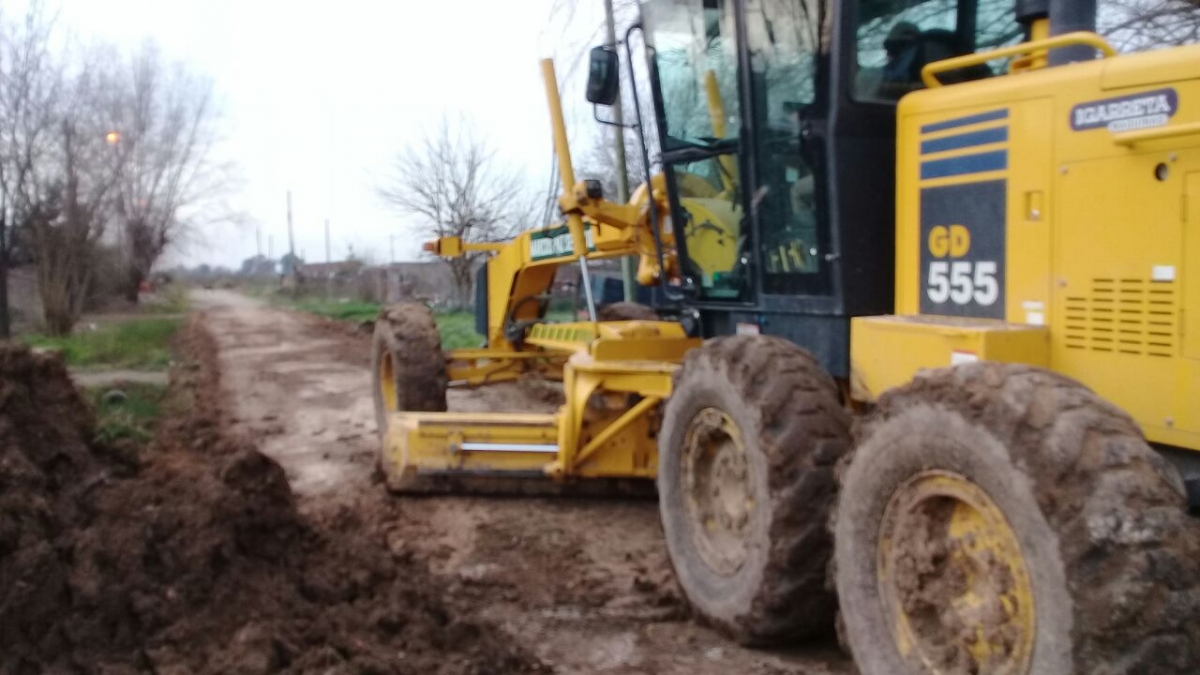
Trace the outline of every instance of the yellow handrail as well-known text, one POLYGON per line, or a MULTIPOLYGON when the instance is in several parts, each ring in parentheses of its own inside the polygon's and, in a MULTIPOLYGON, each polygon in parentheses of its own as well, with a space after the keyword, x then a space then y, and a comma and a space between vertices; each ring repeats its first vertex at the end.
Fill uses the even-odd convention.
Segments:
POLYGON ((1060 35, 1040 40, 1035 40, 997 49, 937 61, 926 65, 922 68, 921 77, 925 85, 930 88, 944 86, 937 78, 937 74, 981 64, 993 59, 1021 55, 1040 50, 1046 50, 1076 45, 1087 45, 1099 51, 1107 58, 1115 56, 1117 51, 1096 33, 1080 31, 1060 35))

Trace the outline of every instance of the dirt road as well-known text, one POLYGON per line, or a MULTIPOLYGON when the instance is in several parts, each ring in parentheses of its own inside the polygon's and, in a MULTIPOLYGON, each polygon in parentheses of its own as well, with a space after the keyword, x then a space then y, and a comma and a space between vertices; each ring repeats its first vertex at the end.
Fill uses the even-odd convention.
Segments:
MULTIPOLYGON (((374 475, 376 440, 369 386, 367 337, 339 324, 273 308, 228 291, 197 291, 193 303, 207 314, 207 324, 219 346, 223 380, 238 427, 258 440, 260 448, 283 466, 304 510, 318 517, 351 508, 386 520, 390 548, 396 556, 423 559, 450 587, 476 601, 476 614, 495 622, 559 673, 655 673, 665 675, 751 673, 822 675, 855 672, 832 643, 788 653, 745 650, 687 619, 673 582, 653 502, 588 501, 567 499, 389 498, 374 475)), ((517 387, 495 390, 451 391, 450 407, 459 410, 514 410, 540 403, 517 387)))

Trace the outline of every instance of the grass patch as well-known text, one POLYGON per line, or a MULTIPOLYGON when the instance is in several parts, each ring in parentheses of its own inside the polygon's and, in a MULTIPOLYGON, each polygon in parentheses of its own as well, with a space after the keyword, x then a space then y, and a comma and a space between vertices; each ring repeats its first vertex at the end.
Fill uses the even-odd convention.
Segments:
POLYGON ((152 300, 141 303, 141 310, 148 314, 184 314, 189 308, 187 289, 183 284, 175 283, 170 283, 159 289, 152 300))
POLYGON ((167 368, 171 357, 169 342, 180 326, 181 320, 177 318, 146 318, 99 326, 96 330, 79 330, 66 338, 35 334, 18 338, 31 346, 61 351, 68 365, 77 367, 114 369, 119 368, 146 370, 167 368))
MULTIPOLYGON (((330 300, 315 298, 292 299, 282 295, 273 297, 272 302, 304 312, 333 319, 357 322, 375 319, 381 307, 378 303, 330 300)), ((480 347, 484 338, 474 331, 474 315, 466 310, 452 312, 436 312, 435 317, 441 334, 443 349, 480 347)))
POLYGON ((339 320, 354 321, 373 320, 377 315, 380 309, 380 305, 376 303, 349 301, 340 301, 308 298, 308 299, 285 300, 287 305, 298 310, 317 315, 339 320))
POLYGON ((460 311, 439 313, 435 317, 441 336, 443 349, 479 348, 484 342, 484 337, 475 332, 475 316, 471 312, 460 311))
POLYGON ((87 392, 97 414, 96 437, 98 441, 106 443, 122 440, 130 440, 140 445, 147 443, 153 438, 167 391, 166 385, 130 384, 91 388, 87 392), (117 391, 122 392, 123 396, 109 393, 117 391))

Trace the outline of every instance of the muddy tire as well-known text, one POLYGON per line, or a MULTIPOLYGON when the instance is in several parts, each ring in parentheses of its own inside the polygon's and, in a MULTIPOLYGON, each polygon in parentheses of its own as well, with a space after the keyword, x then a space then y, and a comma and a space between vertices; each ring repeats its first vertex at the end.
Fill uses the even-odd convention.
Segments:
MULTIPOLYGON (((445 359, 440 342, 440 336, 431 311, 424 305, 413 303, 402 303, 383 308, 375 323, 372 348, 372 385, 378 433, 382 442, 387 433, 388 415, 393 411, 442 412, 447 409, 446 396, 447 380, 445 359)), ((380 454, 380 467, 393 490, 400 488, 399 468, 380 454)), ((381 452, 386 450, 381 442, 381 452)))
POLYGON ((826 583, 826 569, 833 546, 826 526, 835 491, 835 465, 849 446, 849 416, 840 405, 837 386, 808 352, 782 339, 760 336, 731 336, 711 340, 689 353, 675 379, 659 438, 658 488, 664 533, 677 580, 697 615, 743 644, 762 645, 832 633, 836 602, 826 583))
POLYGON ((922 373, 911 384, 883 395, 874 414, 859 428, 855 453, 846 460, 834 519, 836 584, 849 645, 862 675, 947 673, 1088 675, 1195 673, 1200 666, 1200 534, 1186 516, 1183 485, 1173 468, 1148 446, 1131 418, 1071 379, 1026 366, 981 363, 922 373))
POLYGON ((621 301, 600 306, 597 310, 597 321, 622 321, 639 320, 658 321, 659 317, 656 311, 651 307, 634 302, 627 302, 621 301))

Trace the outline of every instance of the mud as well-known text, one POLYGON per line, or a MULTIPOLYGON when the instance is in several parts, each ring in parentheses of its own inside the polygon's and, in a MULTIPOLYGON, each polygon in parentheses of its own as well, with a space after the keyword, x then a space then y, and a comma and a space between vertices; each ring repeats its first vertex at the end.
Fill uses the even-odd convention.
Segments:
POLYGON ((975 551, 967 540, 950 534, 950 524, 955 507, 954 500, 946 499, 927 503, 898 523, 889 533, 895 555, 890 562, 897 602, 908 614, 910 627, 925 658, 942 673, 1001 673, 1007 665, 1003 657, 1016 650, 1020 636, 1016 628, 1008 624, 1004 603, 1014 584, 1008 569, 988 552, 975 551), (979 658, 962 648, 963 636, 974 636, 978 633, 989 644, 994 646, 997 659, 979 658), (974 594, 975 602, 969 606, 957 601, 969 592, 974 594))
POLYGON ((150 448, 107 447, 93 441, 93 416, 57 358, 0 346, 0 673, 420 673, 473 674, 546 671, 536 658, 486 621, 473 619, 472 598, 451 593, 417 559, 393 554, 380 523, 348 509, 335 509, 315 517, 302 515, 282 467, 226 428, 214 344, 193 322, 183 333, 181 351, 191 358, 174 371, 168 417, 150 448))
MULTIPOLYGON (((655 673, 663 675, 770 674, 841 675, 855 671, 832 641, 790 652, 746 650, 691 620, 674 584, 654 501, 554 498, 390 497, 374 471, 376 444, 369 369, 369 333, 271 307, 232 293, 216 291, 197 294, 195 301, 204 311, 204 324, 217 342, 227 407, 235 430, 257 438, 263 451, 281 464, 296 496, 298 510, 326 528, 342 530, 341 518, 368 523, 398 563, 428 567, 434 576, 427 583, 442 588, 458 620, 499 627, 509 643, 531 654, 556 673, 655 673)), ((553 411, 561 395, 543 383, 518 383, 473 390, 451 389, 448 398, 451 411, 553 411)))

